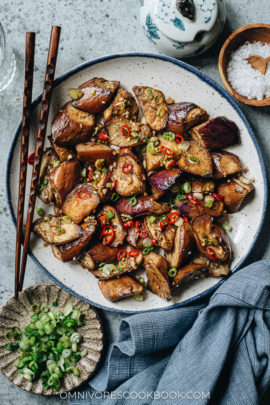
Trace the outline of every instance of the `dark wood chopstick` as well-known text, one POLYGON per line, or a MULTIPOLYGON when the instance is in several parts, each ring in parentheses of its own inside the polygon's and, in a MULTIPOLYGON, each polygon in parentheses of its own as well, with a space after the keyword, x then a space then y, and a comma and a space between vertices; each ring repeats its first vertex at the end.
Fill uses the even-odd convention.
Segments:
POLYGON ((35 32, 26 32, 25 64, 24 93, 23 100, 22 127, 21 138, 20 172, 19 190, 18 197, 17 225, 16 240, 15 278, 15 298, 18 299, 18 291, 20 267, 21 246, 23 239, 23 234, 22 230, 23 222, 24 205, 25 195, 25 190, 27 171, 27 166, 28 150, 31 114, 32 91, 33 85, 34 58, 35 46, 35 32))
POLYGON ((23 248, 19 289, 21 292, 23 284, 29 244, 33 217, 37 192, 40 168, 46 132, 49 113, 53 84, 55 72, 58 49, 60 37, 61 27, 53 26, 52 28, 47 62, 44 85, 40 109, 40 113, 38 127, 34 162, 32 175, 28 209, 23 248))

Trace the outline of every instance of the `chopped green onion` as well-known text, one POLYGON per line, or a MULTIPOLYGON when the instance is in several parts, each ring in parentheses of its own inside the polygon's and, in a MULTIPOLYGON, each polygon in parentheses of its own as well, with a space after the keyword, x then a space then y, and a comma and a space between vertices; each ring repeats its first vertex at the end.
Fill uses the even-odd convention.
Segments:
POLYGON ((93 138, 97 133, 98 131, 98 127, 95 127, 95 129, 92 135, 93 138))
POLYGON ((210 242, 208 243, 215 245, 213 246, 218 246, 218 243, 210 239, 204 238, 203 237, 202 243, 203 241, 203 245, 205 245, 207 241, 208 242, 210 242))
POLYGON ((117 193, 113 193, 112 198, 111 196, 111 200, 115 202, 116 201, 119 199, 120 199, 121 196, 117 193))
POLYGON ((150 216, 150 218, 148 219, 150 223, 153 223, 156 219, 156 217, 154 216, 150 216))
POLYGON ((44 184, 39 184, 38 189, 39 192, 43 191, 45 188, 44 184))
POLYGON ((207 208, 211 208, 213 204, 213 202, 211 201, 209 201, 205 203, 205 207, 207 208))
POLYGON ((101 263, 100 265, 99 263, 99 268, 103 268, 106 264, 107 263, 101 263))
POLYGON ((42 216, 44 215, 44 211, 41 207, 37 207, 36 210, 37 215, 42 216))
POLYGON ((64 349, 62 352, 62 356, 65 360, 66 359, 70 357, 72 353, 70 349, 64 349))
POLYGON ((10 351, 14 351, 18 349, 20 345, 20 341, 19 341, 15 344, 8 344, 6 347, 6 349, 10 351))
POLYGON ((171 142, 175 140, 175 134, 171 132, 166 132, 164 133, 163 134, 163 138, 166 140, 172 141, 171 142))
POLYGON ((224 224, 222 224, 223 228, 227 231, 230 232, 232 230, 232 226, 227 222, 224 222, 224 224))
POLYGON ((58 302, 56 301, 52 303, 52 306, 55 306, 53 307, 58 306, 58 302))
POLYGON ((16 360, 14 364, 15 367, 18 368, 22 368, 24 365, 21 359, 20 358, 16 359, 16 360))
POLYGON ((149 101, 150 100, 153 99, 153 95, 150 88, 146 88, 146 94, 147 92, 146 97, 149 101))
POLYGON ((109 219, 110 219, 114 218, 115 214, 111 211, 108 212, 104 215, 109 219))
POLYGON ((48 184, 48 179, 45 179, 44 181, 44 185, 47 186, 48 184))
POLYGON ((108 172, 107 168, 104 167, 104 169, 103 167, 101 171, 104 173, 107 173, 108 172))
POLYGON ((163 118, 166 112, 165 108, 163 107, 162 107, 158 110, 157 115, 159 118, 163 118))
POLYGON ((116 269, 117 273, 121 273, 122 271, 122 267, 118 266, 116 266, 116 269))
POLYGON ((33 304, 32 306, 31 304, 30 310, 35 313, 39 313, 40 312, 40 308, 37 304, 33 304))
POLYGON ((43 217, 43 221, 46 222, 50 220, 50 217, 46 216, 48 217, 43 217))
POLYGON ((81 172, 81 177, 85 178, 87 173, 86 168, 84 168, 81 172))
POLYGON ((149 153, 154 154, 157 152, 155 148, 154 149, 154 144, 151 142, 149 142, 147 146, 147 148, 146 148, 149 153))
POLYGON ((175 277, 177 273, 177 269, 175 268, 171 268, 173 269, 170 269, 168 273, 169 277, 173 278, 174 277, 175 277))
POLYGON ((160 216, 161 220, 166 220, 167 219, 167 215, 165 214, 163 214, 160 216))
POLYGON ((69 304, 64 308, 63 313, 65 316, 66 316, 70 314, 72 312, 73 308, 71 304, 69 304))
POLYGON ((197 157, 189 156, 188 154, 187 159, 195 163, 200 163, 200 159, 196 158, 197 157))
POLYGON ((61 161, 56 161, 53 166, 53 168, 56 168, 60 165, 61 161))
POLYGON ((155 249, 152 247, 148 247, 146 248, 142 251, 143 255, 146 255, 155 249))
POLYGON ((106 188, 110 188, 112 184, 111 181, 110 183, 106 183, 106 188))
POLYGON ((138 302, 142 302, 143 300, 143 296, 138 294, 134 295, 134 300, 138 302))
POLYGON ((191 184, 187 182, 185 183, 184 183, 182 187, 185 193, 190 193, 192 189, 191 184))
POLYGON ((135 206, 137 203, 138 202, 136 197, 134 196, 130 198, 129 197, 129 201, 128 199, 130 206, 135 206))
POLYGON ((205 175, 210 174, 210 172, 208 171, 206 171, 202 174, 205 175))
POLYGON ((159 94, 158 94, 154 97, 154 101, 157 105, 162 103, 163 99, 163 97, 159 94))
POLYGON ((49 312, 49 310, 48 306, 41 306, 40 311, 45 313, 49 312))

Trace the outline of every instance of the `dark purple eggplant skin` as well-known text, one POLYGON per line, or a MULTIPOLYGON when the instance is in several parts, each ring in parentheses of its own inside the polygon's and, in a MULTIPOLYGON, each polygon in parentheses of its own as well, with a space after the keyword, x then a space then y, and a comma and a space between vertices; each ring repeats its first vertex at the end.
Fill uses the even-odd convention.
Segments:
POLYGON ((153 194, 155 198, 159 198, 166 193, 166 189, 167 191, 175 182, 181 173, 181 169, 177 169, 167 170, 166 169, 158 172, 154 174, 149 178, 149 182, 153 191, 153 194))
POLYGON ((214 201, 212 208, 209 208, 205 207, 205 202, 203 201, 198 201, 198 204, 194 204, 194 203, 187 199, 185 200, 179 201, 175 200, 175 206, 181 211, 182 215, 188 218, 188 219, 192 219, 202 214, 207 213, 213 217, 216 220, 223 216, 224 207, 224 203, 218 200, 214 201))
POLYGON ((186 132, 192 127, 196 126, 208 120, 209 116, 206 111, 202 108, 193 103, 187 102, 179 102, 181 103, 176 103, 169 106, 169 112, 170 110, 166 131, 181 135, 181 136, 185 136, 186 132), (195 114, 190 112, 195 109, 198 111, 195 114))
POLYGON ((219 150, 221 151, 214 151, 211 153, 212 159, 214 165, 214 169, 213 178, 216 180, 220 179, 229 175, 233 175, 242 171, 242 168, 240 160, 238 156, 234 154, 227 151, 219 150))
POLYGON ((190 131, 192 137, 199 143, 204 147, 211 150, 216 149, 220 149, 228 147, 239 143, 240 139, 240 133, 238 128, 236 124, 232 121, 225 117, 220 116, 206 122, 194 128, 190 131))
POLYGON ((141 196, 137 198, 137 203, 135 206, 131 206, 129 202, 129 198, 123 197, 115 204, 115 207, 121 215, 122 214, 129 215, 133 217, 151 213, 160 214, 168 212, 170 209, 169 207, 163 204, 155 202, 153 198, 148 196, 141 196))

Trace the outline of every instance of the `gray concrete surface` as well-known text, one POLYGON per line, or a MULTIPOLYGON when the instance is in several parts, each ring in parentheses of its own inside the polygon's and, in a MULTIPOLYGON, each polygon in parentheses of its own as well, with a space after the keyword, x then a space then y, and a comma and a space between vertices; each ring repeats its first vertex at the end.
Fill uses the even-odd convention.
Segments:
MULTIPOLYGON (((79 1, 63 0, 54 1, 26 0, 16 0, 10 1, 0 0, 0 19, 7 34, 8 46, 12 48, 16 56, 17 70, 13 83, 6 91, 0 94, 0 171, 1 175, 0 190, 0 224, 1 228, 0 261, 0 305, 13 293, 14 277, 14 255, 15 231, 10 219, 6 203, 4 177, 7 152, 16 127, 21 118, 24 58, 25 31, 33 31, 37 32, 36 45, 34 86, 34 98, 42 91, 51 25, 61 25, 62 30, 56 77, 84 61, 108 54, 123 52, 156 52, 153 46, 145 37, 139 22, 139 0, 101 0, 79 1)), ((222 45, 231 32, 244 25, 257 22, 269 23, 270 7, 270 0, 226 0, 228 17, 224 32, 215 46, 203 55, 188 60, 189 63, 223 86, 217 67, 218 55, 222 45)), ((250 122, 259 141, 269 174, 270 145, 269 141, 270 107, 254 108, 239 103, 250 122)), ((53 405, 66 402, 56 398, 48 398, 36 396, 20 390, 12 384, 0 373, 0 404, 18 404, 25 405, 30 403, 40 405, 49 403, 53 405)), ((270 259, 270 229, 269 225, 270 213, 268 212, 261 234, 249 258, 248 263, 264 258, 270 259)), ((50 281, 29 258, 26 273, 25 286, 37 283, 50 281)), ((123 316, 103 311, 102 316, 106 323, 109 340, 117 338, 119 324, 123 316)), ((265 405, 270 403, 270 390, 261 404, 265 405)))

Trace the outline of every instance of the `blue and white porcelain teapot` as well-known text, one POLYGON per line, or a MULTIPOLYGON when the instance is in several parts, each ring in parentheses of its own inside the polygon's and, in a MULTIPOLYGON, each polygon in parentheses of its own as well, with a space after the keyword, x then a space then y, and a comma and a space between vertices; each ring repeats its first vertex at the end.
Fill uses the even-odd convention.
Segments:
POLYGON ((146 36, 155 46, 159 51, 169 56, 177 58, 184 58, 200 54, 205 51, 215 43, 225 24, 226 14, 225 0, 141 0, 141 6, 140 19, 146 36))

